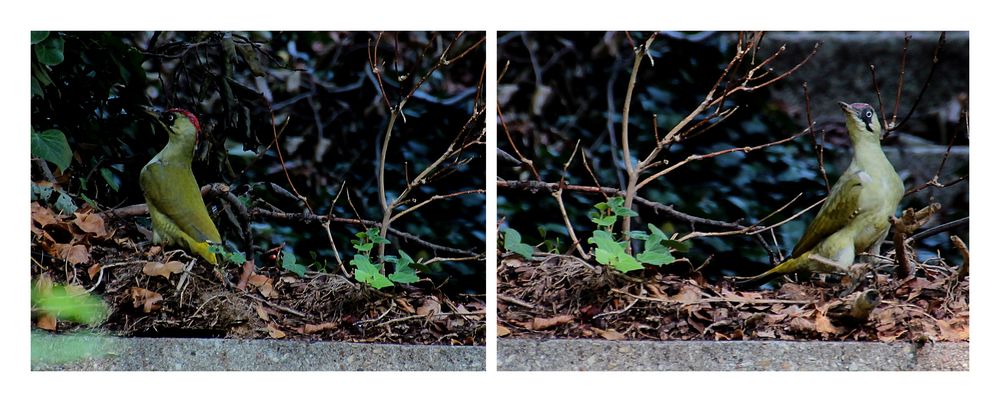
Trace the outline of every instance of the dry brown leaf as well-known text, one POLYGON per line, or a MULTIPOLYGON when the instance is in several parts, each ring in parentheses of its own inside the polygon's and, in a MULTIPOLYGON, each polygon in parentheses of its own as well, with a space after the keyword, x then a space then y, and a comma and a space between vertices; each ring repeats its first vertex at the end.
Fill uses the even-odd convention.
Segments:
POLYGON ((162 247, 160 246, 151 246, 146 253, 147 258, 148 257, 152 257, 158 255, 162 251, 162 247))
POLYGON ((258 302, 259 303, 255 303, 254 307, 257 314, 260 319, 266 321, 270 318, 268 313, 264 308, 262 304, 258 302))
POLYGON ((160 309, 160 303, 163 299, 162 295, 156 292, 137 287, 131 287, 131 296, 133 300, 133 306, 136 308, 142 307, 145 314, 160 309))
POLYGON ((40 329, 51 331, 56 331, 57 327, 57 321, 55 315, 46 313, 39 316, 37 321, 36 326, 40 329))
POLYGON ((78 228, 99 238, 103 238, 107 237, 104 219, 99 214, 85 213, 76 213, 76 218, 73 222, 78 228))
POLYGON ((546 329, 551 327, 568 323, 573 321, 574 317, 573 315, 564 314, 548 318, 535 317, 531 322, 528 329, 535 330, 541 330, 546 329))
POLYGON ((302 331, 306 334, 312 334, 324 331, 336 329, 338 324, 331 322, 326 322, 319 324, 314 325, 312 324, 305 324, 302 331))
POLYGON ((404 298, 396 298, 395 301, 397 305, 405 311, 410 314, 414 314, 416 313, 416 309, 404 298))
POLYGON ((93 280, 95 276, 96 276, 100 273, 101 269, 101 265, 99 263, 94 263, 90 268, 89 267, 87 271, 89 278, 89 279, 93 280))
POLYGON ((265 275, 255 274, 251 274, 247 282, 258 289, 262 296, 269 298, 274 298, 272 297, 278 296, 273 287, 273 280, 265 275))
POLYGON ((46 226, 51 224, 55 224, 59 222, 57 218, 53 214, 51 210, 42 206, 36 202, 31 203, 31 217, 34 222, 38 223, 39 226, 44 228, 46 226))
POLYGON ((440 313, 441 309, 440 303, 436 297, 430 296, 432 297, 425 298, 422 305, 416 309, 416 314, 423 316, 428 316, 440 313))
POLYGON ((166 263, 152 262, 147 262, 144 267, 142 272, 147 275, 152 276, 161 276, 167 279, 170 279, 170 274, 178 274, 184 271, 185 266, 182 262, 176 261, 171 261, 166 263))
POLYGON ((502 337, 507 336, 511 334, 511 330, 505 326, 501 325, 497 325, 497 335, 498 337, 502 337))
POLYGON ((53 249, 57 257, 72 264, 85 264, 90 262, 90 254, 87 248, 84 245, 54 244, 53 249))
POLYGON ((820 333, 833 334, 838 334, 842 331, 833 325, 829 319, 825 314, 819 314, 815 320, 815 330, 820 333))
POLYGON ((270 323, 267 325, 267 329, 270 337, 274 339, 281 339, 286 337, 286 334, 275 326, 274 324, 270 323))
POLYGON ((816 331, 815 324, 811 321, 802 317, 794 317, 789 324, 790 329, 797 332, 807 333, 816 331))
POLYGON ((969 328, 966 320, 956 318, 951 320, 935 320, 941 335, 941 340, 948 341, 965 341, 969 340, 969 328))
POLYGON ((620 333, 613 329, 605 330, 595 327, 591 329, 599 335, 605 339, 610 340, 621 340, 625 339, 625 335, 620 333))
POLYGON ((669 300, 681 302, 686 303, 691 303, 698 302, 701 298, 701 293, 700 289, 696 286, 688 284, 685 284, 679 292, 673 296, 669 297, 669 300))

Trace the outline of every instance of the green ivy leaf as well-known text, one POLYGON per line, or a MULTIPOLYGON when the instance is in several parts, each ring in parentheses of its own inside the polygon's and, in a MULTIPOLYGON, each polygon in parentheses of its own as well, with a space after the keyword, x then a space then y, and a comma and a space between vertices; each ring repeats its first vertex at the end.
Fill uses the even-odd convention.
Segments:
POLYGON ((520 233, 513 228, 504 229, 504 247, 506 251, 518 254, 527 259, 531 258, 534 252, 533 247, 527 244, 522 243, 520 233))
POLYGON ((72 158, 72 153, 64 133, 57 129, 51 129, 38 133, 31 130, 31 154, 56 165, 60 170, 65 171, 70 165, 72 158))
MULTIPOLYGON (((237 251, 232 253, 226 253, 225 256, 228 260, 238 265, 244 264, 247 260, 246 255, 242 252, 237 251)), ((304 268, 303 273, 304 275, 304 268)))
POLYGON ((642 264, 630 255, 622 253, 624 254, 617 255, 617 262, 611 265, 616 269, 624 273, 630 272, 636 270, 642 270, 643 268, 642 264))
POLYGON ((661 266, 669 264, 675 261, 675 257, 672 256, 666 248, 662 250, 654 251, 645 251, 636 256, 637 260, 643 263, 657 266, 661 266))
POLYGON ((283 253, 282 264, 282 268, 288 271, 296 274, 301 277, 304 277, 306 270, 305 266, 296 262, 296 258, 294 254, 289 253, 285 252, 287 253, 283 253))
POLYGON ((374 243, 364 242, 356 242, 352 241, 353 247, 359 251, 362 252, 366 252, 364 253, 370 252, 374 245, 374 243))
POLYGON ((600 263, 605 265, 609 265, 622 272, 628 272, 643 269, 642 265, 633 257, 625 252, 625 247, 623 243, 615 241, 612 234, 606 231, 594 231, 592 237, 588 239, 588 244, 594 244, 598 247, 594 250, 596 260, 600 263))
POLYGON ((597 245, 598 249, 603 249, 613 253, 619 250, 624 254, 624 249, 621 244, 614 240, 613 236, 609 231, 598 230, 593 232, 592 237, 588 239, 588 243, 597 245))
POLYGON ((417 272, 412 268, 407 266, 402 268, 397 266, 394 273, 390 274, 388 277, 389 280, 396 283, 410 284, 419 281, 420 278, 417 276, 417 272))
POLYGON ((359 254, 355 254, 350 264, 355 266, 355 279, 362 283, 367 284, 377 289, 381 289, 393 286, 391 281, 379 272, 379 267, 372 263, 366 256, 359 254))
POLYGON ((51 66, 61 64, 64 60, 64 39, 57 37, 50 37, 34 46, 33 47, 38 61, 43 64, 51 66))
POLYGON ((604 227, 613 226, 617 220, 617 216, 613 215, 609 215, 611 216, 606 216, 598 218, 592 217, 591 220, 600 227, 604 227))
POLYGON ((54 204, 54 207, 64 213, 71 215, 77 211, 77 207, 70 196, 62 191, 58 191, 59 195, 57 199, 54 204))
POLYGON ((49 32, 47 31, 32 31, 31 34, 31 44, 34 45, 39 43, 45 40, 49 36, 49 32))
POLYGON ((31 95, 32 97, 36 96, 40 96, 40 97, 44 95, 44 93, 41 85, 35 77, 31 77, 31 95))
POLYGON ((645 240, 649 238, 650 236, 646 232, 642 231, 630 231, 628 236, 632 239, 639 240, 645 240))
POLYGON ((594 251, 595 258, 598 263, 605 265, 611 265, 615 261, 614 254, 610 251, 600 248, 596 248, 594 251))
POLYGON ((80 193, 82 194, 79 194, 80 198, 82 199, 95 210, 99 210, 97 203, 92 199, 85 194, 80 193))
POLYGON ((113 191, 118 192, 119 186, 119 180, 110 169, 106 168, 101 168, 100 173, 105 182, 110 186, 113 191))
POLYGON ((688 252, 690 248, 690 244, 682 242, 675 240, 666 240, 662 242, 679 253, 684 253, 688 252))

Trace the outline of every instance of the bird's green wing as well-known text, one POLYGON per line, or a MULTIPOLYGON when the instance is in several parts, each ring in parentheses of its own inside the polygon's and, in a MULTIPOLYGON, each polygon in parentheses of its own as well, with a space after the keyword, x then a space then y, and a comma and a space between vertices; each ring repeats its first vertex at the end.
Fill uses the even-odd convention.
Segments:
POLYGON ((863 172, 846 173, 834 186, 829 197, 822 206, 818 214, 806 229, 802 237, 796 245, 790 257, 797 257, 816 246, 821 241, 847 225, 853 217, 857 215, 858 211, 859 198, 863 184, 860 176, 863 172))
POLYGON ((199 242, 211 241, 217 243, 221 243, 221 238, 207 211, 198 186, 191 172, 180 167, 160 162, 149 164, 143 168, 140 174, 140 184, 150 208, 154 208, 166 216, 182 231, 189 236, 199 242))

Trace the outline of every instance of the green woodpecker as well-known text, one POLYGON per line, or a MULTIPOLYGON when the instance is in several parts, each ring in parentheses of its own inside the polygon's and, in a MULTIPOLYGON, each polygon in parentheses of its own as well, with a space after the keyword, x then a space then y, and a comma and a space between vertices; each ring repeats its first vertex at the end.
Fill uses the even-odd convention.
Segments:
POLYGON ((799 272, 834 273, 846 273, 858 254, 864 251, 878 252, 879 246, 886 236, 890 225, 888 218, 894 215, 904 192, 903 183, 883 152, 880 143, 882 129, 876 113, 870 105, 862 103, 848 104, 840 102, 840 106, 846 116, 848 133, 854 149, 854 155, 848 168, 833 186, 827 199, 794 248, 789 258, 770 270, 754 277, 742 278, 742 284, 757 284, 776 276, 799 272))
POLYGON ((171 109, 159 115, 158 121, 166 130, 169 136, 167 145, 143 167, 140 174, 140 183, 152 220, 154 243, 180 246, 202 257, 212 264, 217 264, 216 256, 208 250, 210 243, 221 243, 220 234, 211 219, 192 171, 192 162, 200 130, 198 119, 189 111, 181 109, 171 109))

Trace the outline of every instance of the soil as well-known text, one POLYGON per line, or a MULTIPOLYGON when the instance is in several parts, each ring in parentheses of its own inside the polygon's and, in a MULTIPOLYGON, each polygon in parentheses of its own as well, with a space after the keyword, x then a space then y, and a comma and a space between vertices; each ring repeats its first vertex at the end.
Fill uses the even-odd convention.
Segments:
POLYGON ((281 269, 271 255, 264 254, 244 290, 237 289, 242 267, 232 262, 214 266, 177 250, 150 245, 135 223, 127 219, 110 219, 97 225, 94 212, 79 212, 72 217, 57 216, 50 209, 32 204, 32 282, 35 290, 51 291, 53 284, 65 285, 69 294, 98 296, 107 309, 97 323, 86 325, 64 320, 33 308, 32 326, 56 332, 72 331, 88 327, 120 336, 254 338, 325 340, 409 344, 483 345, 485 341, 485 304, 483 295, 446 295, 428 280, 378 291, 339 274, 308 271, 304 277, 281 269))
POLYGON ((572 256, 548 255, 525 260, 515 255, 501 255, 498 271, 498 335, 516 338, 588 338, 650 340, 847 340, 893 342, 969 341, 969 278, 940 260, 917 263, 914 276, 901 280, 893 279, 893 255, 891 251, 872 264, 858 291, 844 295, 849 281, 815 276, 777 285, 775 290, 737 290, 729 280, 711 284, 694 268, 677 263, 657 269, 649 268, 626 275, 572 256), (875 299, 874 309, 860 321, 844 315, 862 294, 875 299))

